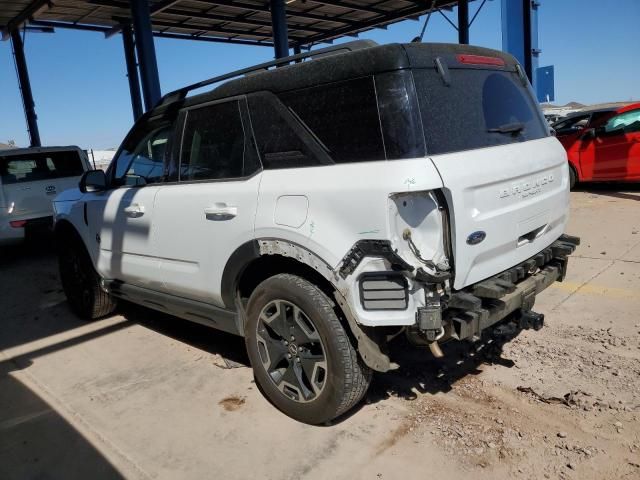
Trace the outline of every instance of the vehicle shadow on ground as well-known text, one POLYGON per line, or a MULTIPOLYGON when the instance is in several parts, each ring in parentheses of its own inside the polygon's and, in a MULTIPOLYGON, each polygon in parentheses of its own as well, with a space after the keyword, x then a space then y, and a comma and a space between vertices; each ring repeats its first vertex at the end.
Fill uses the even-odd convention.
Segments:
POLYGON ((24 242, 14 245, 0 247, 0 268, 10 267, 23 262, 30 262, 34 260, 50 259, 56 256, 54 243, 52 234, 48 233, 37 233, 39 234, 29 236, 24 242))
MULTIPOLYGON (((513 361, 502 356, 503 346, 517 336, 519 330, 508 335, 486 337, 476 343, 460 342, 452 342, 443 346, 444 357, 440 359, 435 358, 427 347, 414 347, 403 336, 394 341, 390 352, 392 359, 400 364, 399 369, 385 373, 375 373, 365 400, 360 405, 324 426, 330 427, 338 425, 352 417, 366 404, 378 403, 393 397, 398 397, 408 400, 415 400, 419 394, 435 394, 450 391, 455 383, 463 378, 481 373, 481 365, 500 365, 510 368, 516 365, 513 361)), ((213 355, 220 355, 227 363, 226 368, 246 367, 251 369, 243 338, 132 304, 126 303, 121 306, 119 311, 129 322, 138 324, 164 335, 213 355)))
POLYGON ((515 331, 510 335, 488 336, 474 343, 464 342, 451 342, 442 346, 443 358, 435 358, 427 347, 415 347, 402 337, 393 344, 390 352, 393 359, 400 365, 399 369, 375 376, 367 397, 367 403, 375 403, 394 396, 409 400, 415 400, 419 394, 435 394, 450 391, 456 382, 466 377, 481 374, 481 365, 500 365, 511 369, 515 365, 513 361, 502 356, 504 345, 516 337, 519 331, 515 331))
POLYGON ((0 478, 8 480, 44 478, 51 479, 88 478, 99 480, 121 479, 125 478, 90 439, 74 428, 61 414, 27 386, 7 372, 8 363, 4 362, 0 364, 0 478))
POLYGON ((119 306, 118 313, 124 316, 129 322, 134 323, 213 355, 220 355, 226 362, 226 368, 245 367, 250 366, 243 338, 186 320, 130 303, 124 302, 119 306))

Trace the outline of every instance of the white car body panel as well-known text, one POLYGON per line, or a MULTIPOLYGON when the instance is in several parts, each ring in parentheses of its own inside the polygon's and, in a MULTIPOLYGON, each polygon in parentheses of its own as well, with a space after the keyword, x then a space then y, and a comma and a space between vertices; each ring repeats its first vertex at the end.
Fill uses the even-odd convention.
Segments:
POLYGON ((153 185, 148 185, 143 188, 123 187, 103 192, 86 194, 84 200, 86 201, 89 223, 86 233, 85 244, 96 246, 97 257, 95 263, 97 271, 105 278, 114 279, 154 289, 160 284, 159 275, 159 261, 153 253, 154 243, 154 207, 155 197, 160 187, 153 185))
MULTIPOLYGON (((416 268, 422 266, 401 236, 408 227, 422 257, 447 267, 442 218, 431 192, 442 188, 449 207, 456 289, 496 274, 536 254, 560 236, 567 222, 568 178, 563 148, 552 137, 530 142, 415 159, 262 171, 248 179, 125 187, 100 193, 83 194, 91 218, 103 218, 103 224, 94 223, 81 231, 100 274, 105 278, 122 280, 132 284, 225 307, 221 295, 224 266, 236 248, 251 240, 274 239, 290 242, 312 252, 336 273, 345 255, 359 239, 390 240, 399 255, 416 268), (480 229, 488 233, 485 241, 477 245, 466 245, 467 235, 480 229), (518 237, 546 224, 546 228, 533 240, 517 246, 518 237), (123 210, 133 205, 144 206, 144 215, 132 219, 123 210), (220 218, 208 217, 204 210, 218 207, 223 213, 220 218), (483 165, 483 169, 470 168, 469 161, 483 165), (538 178, 548 178, 545 184, 535 185, 538 178), (118 237, 111 231, 115 224, 118 237), (95 236, 100 235, 99 249, 95 236), (224 215, 230 207, 232 215, 224 215)), ((390 270, 390 265, 383 258, 367 257, 346 280, 334 274, 332 281, 344 295, 360 324, 371 326, 413 325, 417 308, 425 305, 423 289, 414 287, 409 278, 409 308, 401 311, 366 311, 359 302, 358 279, 361 273, 390 270)), ((75 225, 82 223, 78 189, 70 190, 56 199, 57 220, 70 216, 75 225)))
MULTIPOLYGON (((442 187, 440 176, 429 159, 418 158, 406 160, 355 163, 327 166, 292 169, 268 170, 263 172, 255 227, 255 238, 280 238, 300 245, 313 252, 334 268, 338 267, 343 257, 358 240, 367 239, 396 240, 399 234, 391 229, 390 214, 391 210, 389 196, 394 193, 426 191, 442 187), (296 226, 288 226, 275 222, 281 214, 282 196, 304 196, 308 210, 304 222, 296 226)), ((289 216, 301 218, 301 213, 288 211, 289 216)), ((415 258, 405 258, 410 262, 415 262, 415 258)))
POLYGON ((553 136, 527 142, 434 156, 432 159, 443 179, 445 196, 450 207, 455 268, 455 288, 459 289, 501 272, 531 257, 548 246, 564 232, 568 217, 569 195, 569 181, 566 154, 560 143, 553 136), (479 231, 487 233, 485 240, 475 245, 469 245, 466 241, 469 235, 479 231), (530 240, 521 237, 529 233, 533 234, 530 240))
POLYGON ((169 185, 161 187, 156 199, 155 211, 154 246, 153 253, 159 260, 158 278, 162 280, 161 290, 173 294, 207 302, 223 307, 221 292, 222 277, 226 263, 235 250, 241 245, 252 240, 261 177, 260 173, 248 179, 214 182, 199 182, 180 185, 169 185))

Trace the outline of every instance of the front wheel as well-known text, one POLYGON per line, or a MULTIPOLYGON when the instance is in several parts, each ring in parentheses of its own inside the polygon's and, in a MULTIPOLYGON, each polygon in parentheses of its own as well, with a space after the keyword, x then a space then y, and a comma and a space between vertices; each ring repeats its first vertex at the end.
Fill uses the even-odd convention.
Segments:
POLYGON ((91 260, 83 245, 76 241, 70 241, 59 248, 59 269, 62 285, 69 305, 73 312, 85 320, 93 320, 108 315, 116 309, 116 301, 101 288, 99 276, 93 267, 91 260))
POLYGON ((355 406, 366 393, 372 374, 359 357, 327 296, 317 287, 304 279, 290 274, 280 274, 265 280, 254 291, 247 306, 247 322, 245 328, 245 341, 256 380, 269 400, 286 415, 304 423, 319 424, 332 420, 355 406))

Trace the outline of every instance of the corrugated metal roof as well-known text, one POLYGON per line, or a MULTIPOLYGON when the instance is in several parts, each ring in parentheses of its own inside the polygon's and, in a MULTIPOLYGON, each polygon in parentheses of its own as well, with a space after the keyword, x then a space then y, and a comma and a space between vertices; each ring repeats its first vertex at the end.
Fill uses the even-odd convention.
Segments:
MULTIPOLYGON (((155 35, 215 41, 271 45, 272 33, 269 2, 260 0, 149 0, 152 17, 152 27, 155 35)), ((456 4, 457 0, 414 0, 285 0, 290 43, 295 43, 305 46, 328 41, 344 36, 354 36, 361 32, 424 14, 433 5, 439 8, 447 8, 456 4)), ((61 27, 105 31, 131 21, 129 0, 0 0, 0 24, 4 30, 14 27, 26 19, 32 25, 61 27)))

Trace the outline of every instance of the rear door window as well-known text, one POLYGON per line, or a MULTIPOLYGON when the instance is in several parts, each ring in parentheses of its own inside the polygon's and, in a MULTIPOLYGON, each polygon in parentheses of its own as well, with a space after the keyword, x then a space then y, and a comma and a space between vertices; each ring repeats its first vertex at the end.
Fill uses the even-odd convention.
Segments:
POLYGON ((548 135, 547 127, 528 88, 523 85, 516 73, 512 72, 472 68, 462 69, 450 69, 450 80, 448 86, 436 71, 431 69, 415 69, 414 74, 428 154, 439 154, 521 142, 542 138, 548 135))
POLYGON ((80 176, 84 171, 82 160, 78 151, 41 152, 12 156, 0 157, 0 174, 3 184, 9 184, 56 179, 69 177, 80 176))

